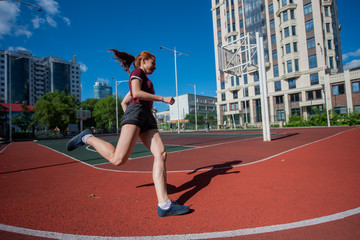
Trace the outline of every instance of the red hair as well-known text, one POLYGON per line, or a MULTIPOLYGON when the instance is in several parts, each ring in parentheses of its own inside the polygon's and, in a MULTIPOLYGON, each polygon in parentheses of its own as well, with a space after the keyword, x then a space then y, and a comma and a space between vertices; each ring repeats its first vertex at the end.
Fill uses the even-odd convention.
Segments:
POLYGON ((149 52, 145 51, 141 52, 136 58, 130 54, 129 54, 125 52, 121 52, 116 49, 111 49, 107 52, 111 52, 112 51, 114 55, 113 58, 120 63, 121 66, 124 67, 125 71, 130 72, 130 67, 133 63, 135 68, 139 68, 141 65, 141 61, 142 59, 147 60, 152 58, 155 60, 156 60, 155 56, 149 52))

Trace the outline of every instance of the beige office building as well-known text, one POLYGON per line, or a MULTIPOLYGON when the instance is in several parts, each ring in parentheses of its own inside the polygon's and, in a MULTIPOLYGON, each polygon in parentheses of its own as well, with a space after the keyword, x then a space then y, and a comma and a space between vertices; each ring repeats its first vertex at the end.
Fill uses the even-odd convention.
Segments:
MULTIPOLYGON (((264 43, 270 118, 272 125, 283 121, 287 121, 292 114, 298 114, 306 118, 313 112, 314 108, 325 109, 325 95, 331 105, 332 87, 330 83, 330 76, 343 72, 342 58, 336 0, 212 0, 212 9, 217 81, 217 118, 219 124, 235 122, 237 126, 245 123, 257 125, 261 123, 261 108, 259 78, 256 66, 249 68, 247 73, 239 77, 226 74, 219 70, 219 58, 218 47, 240 38, 249 33, 255 37, 257 31, 264 38, 264 43)), ((351 82, 350 76, 355 74, 348 74, 348 83, 344 86, 350 86, 351 82)))

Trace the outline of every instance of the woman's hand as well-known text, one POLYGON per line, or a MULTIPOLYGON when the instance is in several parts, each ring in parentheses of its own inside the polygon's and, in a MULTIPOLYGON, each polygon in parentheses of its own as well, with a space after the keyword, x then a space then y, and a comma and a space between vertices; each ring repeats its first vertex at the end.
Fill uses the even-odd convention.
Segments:
POLYGON ((172 105, 175 103, 175 99, 172 97, 163 97, 162 102, 172 105))

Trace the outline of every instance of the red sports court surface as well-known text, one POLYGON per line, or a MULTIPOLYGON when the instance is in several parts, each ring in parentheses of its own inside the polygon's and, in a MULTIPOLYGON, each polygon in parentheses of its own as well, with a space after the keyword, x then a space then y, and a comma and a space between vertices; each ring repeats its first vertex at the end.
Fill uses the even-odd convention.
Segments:
POLYGON ((191 213, 178 217, 159 218, 156 214, 157 204, 151 174, 152 157, 144 157, 130 160, 124 167, 116 167, 106 164, 91 166, 34 142, 14 142, 0 153, 0 171, 1 200, 0 211, 0 239, 33 239, 46 238, 69 239, 228 239, 360 239, 360 157, 360 127, 333 127, 329 128, 310 128, 273 130, 273 142, 263 142, 262 137, 251 135, 252 131, 219 132, 206 137, 206 133, 198 134, 163 135, 165 145, 187 145, 195 148, 169 153, 167 162, 169 191, 170 197, 191 207, 191 213))

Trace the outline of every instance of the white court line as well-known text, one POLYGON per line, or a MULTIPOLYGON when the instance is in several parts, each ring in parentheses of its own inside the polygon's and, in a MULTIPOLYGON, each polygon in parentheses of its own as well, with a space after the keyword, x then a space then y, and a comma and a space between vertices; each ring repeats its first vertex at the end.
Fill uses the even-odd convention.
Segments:
POLYGON ((215 232, 192 234, 167 235, 157 236, 145 236, 123 237, 109 237, 99 236, 79 235, 45 231, 31 229, 12 226, 10 225, 0 224, 0 230, 24 235, 48 238, 56 239, 75 240, 150 240, 159 240, 163 239, 170 240, 208 239, 215 238, 224 238, 240 236, 259 234, 269 233, 316 225, 330 222, 346 218, 360 213, 360 207, 330 215, 301 221, 254 228, 240 229, 236 230, 215 232))
MULTIPOLYGON (((244 164, 233 165, 232 168, 246 166, 262 162, 281 155, 301 148, 315 143, 323 141, 344 133, 350 131, 357 129, 358 128, 351 128, 353 129, 348 129, 334 134, 324 138, 293 148, 282 152, 262 159, 252 162, 244 164)), ((98 170, 114 172, 127 173, 152 173, 152 171, 130 171, 114 169, 107 169, 98 167, 96 167, 101 165, 110 164, 108 163, 95 165, 91 165, 70 156, 64 153, 58 151, 46 146, 39 144, 39 145, 47 148, 56 152, 72 159, 86 165, 98 170)), ((181 150, 169 153, 167 155, 181 151, 182 152, 186 151, 190 151, 198 149, 212 147, 220 145, 228 144, 237 142, 254 140, 263 137, 253 137, 255 138, 237 140, 233 141, 214 144, 212 145, 197 147, 191 149, 181 150)), ((189 170, 167 171, 167 173, 172 173, 193 172, 193 169, 189 170)), ((221 168, 208 168, 206 169, 201 169, 197 172, 201 172, 210 170, 223 169, 221 168)), ((142 158, 138 158, 136 159, 140 159, 142 158)))
POLYGON ((5 148, 0 151, 0 154, 12 144, 12 142, 11 142, 5 146, 5 148))

